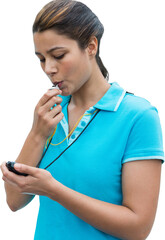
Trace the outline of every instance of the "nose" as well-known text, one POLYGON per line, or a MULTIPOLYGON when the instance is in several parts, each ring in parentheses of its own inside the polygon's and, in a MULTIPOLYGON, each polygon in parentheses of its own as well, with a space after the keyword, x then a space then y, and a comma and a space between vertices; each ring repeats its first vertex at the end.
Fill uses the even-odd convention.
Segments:
POLYGON ((57 64, 55 60, 52 60, 48 59, 46 60, 45 61, 44 71, 47 75, 51 76, 57 73, 57 64))

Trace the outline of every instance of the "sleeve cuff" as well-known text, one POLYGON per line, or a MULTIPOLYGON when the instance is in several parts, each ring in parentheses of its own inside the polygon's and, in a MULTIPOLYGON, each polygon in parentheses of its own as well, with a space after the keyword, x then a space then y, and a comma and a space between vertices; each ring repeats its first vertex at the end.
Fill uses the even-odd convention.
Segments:
POLYGON ((160 151, 159 151, 152 153, 148 154, 145 152, 130 154, 127 155, 123 157, 122 164, 127 162, 141 160, 159 159, 163 161, 161 162, 164 163, 165 159, 164 152, 160 151))

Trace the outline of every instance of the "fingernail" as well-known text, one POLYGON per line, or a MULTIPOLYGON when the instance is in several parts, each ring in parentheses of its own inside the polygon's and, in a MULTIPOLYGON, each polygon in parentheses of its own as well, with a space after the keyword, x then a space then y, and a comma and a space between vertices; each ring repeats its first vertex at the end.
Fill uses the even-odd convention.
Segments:
POLYGON ((21 168, 21 164, 17 163, 14 164, 14 168, 17 167, 15 168, 19 169, 21 168))

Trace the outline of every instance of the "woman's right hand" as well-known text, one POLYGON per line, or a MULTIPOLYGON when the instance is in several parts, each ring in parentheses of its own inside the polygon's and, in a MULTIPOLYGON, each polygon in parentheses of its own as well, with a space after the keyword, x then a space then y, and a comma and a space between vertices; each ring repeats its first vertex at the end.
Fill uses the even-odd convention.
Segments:
POLYGON ((38 103, 35 108, 34 115, 34 119, 31 131, 36 135, 46 140, 53 132, 58 123, 61 121, 64 116, 64 115, 62 112, 62 108, 60 104, 62 102, 62 98, 61 98, 56 95, 60 95, 62 92, 63 91, 56 89, 52 89, 54 90, 48 90, 42 97, 38 103), (54 107, 52 107, 56 104, 58 104, 54 107))

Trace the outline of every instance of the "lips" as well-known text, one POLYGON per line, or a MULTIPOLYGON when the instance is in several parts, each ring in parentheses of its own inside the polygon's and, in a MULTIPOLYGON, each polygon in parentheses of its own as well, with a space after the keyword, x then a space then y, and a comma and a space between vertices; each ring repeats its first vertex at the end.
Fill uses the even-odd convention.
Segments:
POLYGON ((55 85, 53 86, 58 86, 60 89, 62 86, 63 81, 59 81, 61 82, 56 82, 52 83, 55 85))
POLYGON ((64 82, 60 82, 57 84, 60 89, 61 89, 62 83, 64 82))

